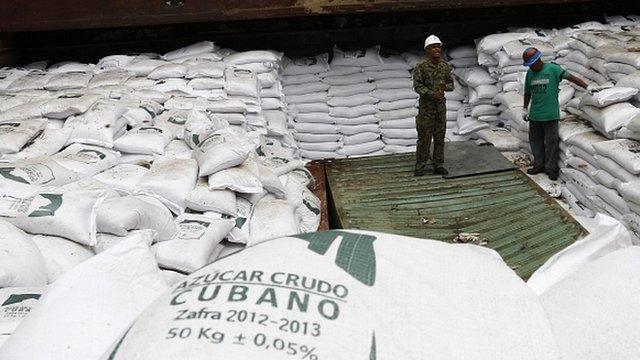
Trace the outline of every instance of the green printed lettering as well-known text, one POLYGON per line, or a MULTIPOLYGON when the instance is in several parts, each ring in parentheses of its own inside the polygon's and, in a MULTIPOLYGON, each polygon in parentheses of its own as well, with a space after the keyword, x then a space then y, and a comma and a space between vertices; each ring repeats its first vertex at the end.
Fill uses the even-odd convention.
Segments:
POLYGON ((338 318, 340 312, 339 307, 334 301, 328 299, 324 299, 319 302, 318 307, 319 313, 325 318, 329 320, 334 320, 338 318))
POLYGON ((240 285, 233 285, 231 288, 228 298, 229 303, 230 302, 234 302, 245 301, 247 298, 247 293, 249 289, 248 287, 240 285))
POLYGON ((180 292, 173 297, 170 303, 170 305, 180 305, 186 303, 186 301, 178 301, 178 298, 183 295, 189 292, 191 292, 191 289, 190 289, 188 290, 187 290, 180 292))
POLYGON ((273 288, 266 288, 265 290, 258 300, 257 299, 256 305, 260 305, 264 302, 270 303, 272 307, 277 308, 277 299, 275 291, 273 288))
POLYGON ((302 300, 300 297, 298 293, 296 292, 291 292, 289 298, 288 304, 287 306, 287 310, 294 310, 294 305, 296 306, 298 311, 303 312, 307 312, 309 303, 309 295, 307 294, 303 294, 302 300))
POLYGON ((210 286, 204 286, 201 290, 199 295, 198 298, 199 301, 209 301, 213 300, 218 296, 220 289, 221 285, 217 285, 213 287, 213 291, 209 294, 207 296, 207 290, 208 292, 210 286))

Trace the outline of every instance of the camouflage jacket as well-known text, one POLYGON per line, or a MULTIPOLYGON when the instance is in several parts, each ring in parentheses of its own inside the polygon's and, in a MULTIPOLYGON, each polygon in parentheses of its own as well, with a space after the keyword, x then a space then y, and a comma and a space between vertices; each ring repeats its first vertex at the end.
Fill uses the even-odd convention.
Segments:
MULTIPOLYGON (((426 59, 417 64, 413 71, 413 85, 415 90, 420 96, 420 108, 423 109, 428 102, 438 102, 433 96, 441 86, 446 91, 453 91, 453 79, 451 74, 451 70, 448 64, 442 59, 435 63, 430 60, 426 59)), ((443 99, 441 103, 445 103, 443 99)))

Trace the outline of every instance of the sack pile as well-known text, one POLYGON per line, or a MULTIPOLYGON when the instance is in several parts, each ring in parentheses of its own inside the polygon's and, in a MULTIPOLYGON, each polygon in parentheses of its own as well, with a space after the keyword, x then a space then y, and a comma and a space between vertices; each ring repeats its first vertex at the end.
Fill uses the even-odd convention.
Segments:
MULTIPOLYGON (((161 55, 107 56, 96 64, 62 63, 40 70, 2 69, 6 76, 0 85, 3 98, 0 127, 0 154, 0 211, 3 239, 0 243, 5 257, 0 262, 0 287, 38 287, 55 283, 73 269, 129 239, 143 237, 151 248, 156 267, 189 274, 227 252, 221 243, 251 244, 287 234, 315 231, 319 225, 320 203, 310 190, 315 183, 300 158, 287 125, 288 110, 283 98, 279 73, 282 54, 271 51, 234 52, 218 48, 212 42, 202 42, 161 55)), ((169 272, 166 277, 174 279, 179 275, 169 272)))

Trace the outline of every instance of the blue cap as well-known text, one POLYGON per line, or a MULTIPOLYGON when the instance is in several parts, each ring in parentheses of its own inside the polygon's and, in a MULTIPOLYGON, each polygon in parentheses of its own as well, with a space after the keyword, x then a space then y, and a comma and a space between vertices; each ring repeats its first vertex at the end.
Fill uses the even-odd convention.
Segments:
MULTIPOLYGON (((542 52, 536 49, 536 51, 533 56, 531 56, 526 62, 525 60, 523 65, 529 67, 531 66, 542 57, 542 52)), ((530 49, 531 48, 527 49, 526 48, 525 52, 530 49)))

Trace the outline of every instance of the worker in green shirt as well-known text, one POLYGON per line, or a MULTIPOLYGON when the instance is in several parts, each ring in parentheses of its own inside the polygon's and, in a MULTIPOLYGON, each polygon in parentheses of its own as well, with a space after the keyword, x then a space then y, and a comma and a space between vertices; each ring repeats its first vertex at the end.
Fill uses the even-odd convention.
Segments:
POLYGON ((581 79, 571 74, 555 63, 545 63, 542 59, 542 54, 537 48, 529 47, 523 53, 524 66, 529 66, 526 76, 524 88, 524 97, 523 120, 529 121, 529 140, 534 159, 533 167, 527 170, 527 174, 536 174, 546 172, 550 180, 557 180, 559 169, 558 163, 559 155, 559 144, 558 123, 560 119, 560 113, 558 96, 559 92, 559 85, 562 79, 566 79, 590 92, 596 87, 592 84, 588 85, 581 79))

